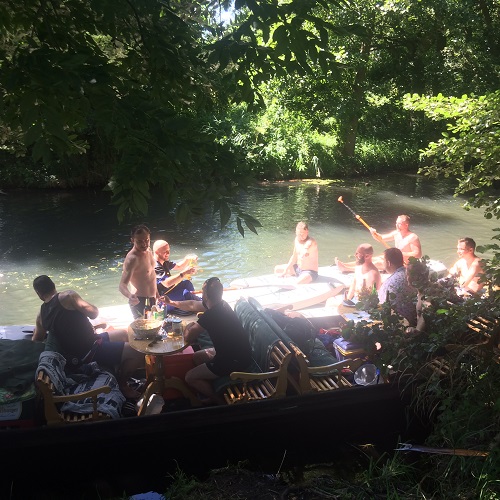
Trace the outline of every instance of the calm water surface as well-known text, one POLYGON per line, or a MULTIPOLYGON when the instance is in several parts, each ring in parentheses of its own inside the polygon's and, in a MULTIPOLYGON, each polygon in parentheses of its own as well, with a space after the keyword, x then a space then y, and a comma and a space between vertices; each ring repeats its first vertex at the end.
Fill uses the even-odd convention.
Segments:
POLYGON ((165 239, 171 244, 171 260, 181 259, 186 253, 197 252, 203 272, 192 278, 197 290, 208 276, 217 275, 227 286, 234 278, 271 273, 275 264, 286 262, 291 254, 296 223, 300 220, 309 221, 311 235, 317 239, 320 251, 320 265, 331 265, 336 255, 343 260, 351 259, 358 243, 371 242, 378 253, 385 250, 337 199, 343 195, 344 202, 380 232, 392 231, 397 216, 404 213, 411 216, 411 229, 420 236, 424 253, 435 259, 441 260, 449 267, 456 259, 455 249, 457 237, 472 236, 478 244, 487 244, 498 222, 484 219, 482 210, 465 211, 461 207, 464 200, 452 197, 453 190, 450 182, 428 180, 415 176, 398 174, 394 179, 375 178, 326 183, 295 182, 258 186, 241 195, 240 201, 244 209, 259 219, 263 226, 257 235, 249 231, 241 238, 233 219, 229 226, 221 230, 218 222, 209 215, 186 226, 178 226, 171 213, 163 208, 160 196, 153 200, 149 216, 120 225, 117 221, 115 207, 110 206, 106 194, 98 191, 10 193, 0 198, 0 325, 19 324, 33 324, 41 303, 32 288, 32 281, 39 274, 51 275, 59 290, 71 287, 96 306, 123 304, 127 301, 118 291, 122 262, 130 247, 129 232, 133 224, 145 222, 152 230, 152 239, 165 239))

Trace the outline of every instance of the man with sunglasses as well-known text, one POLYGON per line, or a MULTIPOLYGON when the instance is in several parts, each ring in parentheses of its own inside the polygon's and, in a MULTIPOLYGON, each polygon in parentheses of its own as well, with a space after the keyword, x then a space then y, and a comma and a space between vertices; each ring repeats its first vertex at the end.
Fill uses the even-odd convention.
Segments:
POLYGON ((193 359, 195 367, 188 372, 185 377, 186 383, 201 395, 204 402, 209 404, 221 403, 212 386, 212 381, 220 377, 229 375, 232 371, 242 371, 248 368, 251 363, 251 348, 248 335, 243 328, 236 314, 222 298, 223 292, 223 286, 218 277, 212 277, 205 281, 202 288, 202 303, 206 311, 199 317, 198 322, 193 322, 187 325, 184 332, 185 340, 190 343, 194 343, 202 332, 206 331, 210 337, 214 347, 195 352, 193 359))

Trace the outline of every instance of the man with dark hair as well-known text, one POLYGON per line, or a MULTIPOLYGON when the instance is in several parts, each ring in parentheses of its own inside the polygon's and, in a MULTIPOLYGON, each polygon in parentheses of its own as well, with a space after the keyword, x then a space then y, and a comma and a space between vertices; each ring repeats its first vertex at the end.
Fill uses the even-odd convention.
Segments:
POLYGON ((193 322, 186 326, 184 334, 186 342, 193 343, 203 331, 207 331, 215 347, 195 352, 193 359, 195 367, 188 372, 185 377, 186 383, 203 396, 209 404, 219 402, 217 397, 213 390, 211 382, 217 378, 228 375, 234 371, 242 371, 248 368, 251 362, 251 348, 248 336, 236 314, 222 298, 223 292, 223 286, 218 278, 214 277, 207 279, 202 288, 202 303, 206 310, 200 317, 197 323, 193 322))
POLYGON ((144 225, 138 225, 133 228, 131 232, 131 237, 132 249, 128 252, 124 261, 122 274, 119 286, 119 290, 128 300, 130 308, 135 318, 143 317, 147 300, 150 306, 156 303, 157 292, 155 266, 156 262, 150 247, 150 231, 148 227, 144 225))
POLYGON ((402 252, 397 248, 390 248, 385 250, 383 256, 385 269, 390 275, 382 284, 378 292, 380 304, 388 301, 395 312, 406 319, 410 326, 416 326, 417 319, 416 314, 416 290, 408 284, 404 262, 404 258, 402 252))
POLYGON ((460 258, 449 270, 449 277, 457 278, 462 291, 466 293, 475 293, 479 291, 484 287, 485 283, 479 281, 482 276, 484 276, 484 272, 480 258, 475 253, 476 243, 471 237, 465 237, 458 240, 457 247, 457 254, 460 258))
POLYGON ((88 319, 95 319, 99 312, 97 307, 86 301, 74 290, 66 290, 58 293, 54 282, 47 275, 40 275, 33 282, 34 290, 43 302, 37 318, 34 333, 32 339, 36 341, 44 341, 50 331, 51 347, 65 357, 68 363, 68 368, 82 362, 96 362, 104 367, 119 367, 117 379, 122 393, 126 397, 134 398, 140 395, 127 385, 127 381, 136 369, 144 365, 144 355, 133 349, 127 342, 127 331, 120 329, 111 329, 95 335, 94 328, 88 319))

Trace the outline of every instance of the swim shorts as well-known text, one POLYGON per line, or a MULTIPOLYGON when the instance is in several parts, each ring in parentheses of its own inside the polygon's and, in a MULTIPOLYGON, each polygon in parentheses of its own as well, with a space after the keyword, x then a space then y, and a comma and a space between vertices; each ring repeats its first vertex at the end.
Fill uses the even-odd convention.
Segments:
POLYGON ((109 367, 113 367, 120 364, 124 347, 124 342, 120 341, 114 342, 110 341, 108 332, 103 332, 95 336, 101 340, 96 350, 92 360, 103 366, 109 367))
POLYGON ((298 277, 301 275, 306 274, 310 275, 312 279, 313 282, 317 280, 318 276, 318 272, 317 271, 309 270, 304 270, 300 269, 296 264, 294 266, 295 276, 298 277))
MULTIPOLYGON (((139 299, 139 303, 134 306, 130 306, 134 319, 142 318, 144 316, 144 312, 146 297, 138 296, 137 298, 139 299)), ((156 304, 156 297, 149 297, 150 304, 151 306, 155 304, 156 304)))

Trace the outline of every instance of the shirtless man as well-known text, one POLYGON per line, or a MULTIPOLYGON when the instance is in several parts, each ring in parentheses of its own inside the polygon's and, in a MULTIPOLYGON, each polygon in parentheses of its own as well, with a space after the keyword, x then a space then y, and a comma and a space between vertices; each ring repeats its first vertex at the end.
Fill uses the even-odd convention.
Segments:
POLYGON ((274 273, 280 276, 293 276, 297 277, 297 284, 303 284, 310 283, 316 280, 318 276, 318 247, 316 241, 309 236, 308 224, 301 221, 296 226, 296 235, 293 252, 287 264, 283 264, 275 266, 274 273))
POLYGON ((394 240, 395 247, 402 251, 405 263, 408 263, 408 258, 413 257, 418 259, 422 257, 421 243, 417 235, 409 230, 409 225, 410 217, 407 215, 401 215, 397 217, 396 224, 396 230, 385 234, 379 234, 374 228, 370 228, 370 231, 373 237, 378 241, 387 241, 394 240))
POLYGON ((381 276, 379 271, 372 261, 373 253, 373 247, 369 244, 364 243, 358 246, 355 254, 356 260, 356 264, 354 272, 354 277, 346 297, 347 299, 358 298, 359 294, 363 288, 370 290, 374 288, 378 290, 381 284, 381 276))
MULTIPOLYGON (((410 217, 407 215, 399 215, 396 221, 396 229, 386 234, 380 234, 373 228, 369 228, 374 239, 380 242, 385 242, 394 240, 395 247, 402 251, 405 264, 407 264, 410 257, 414 257, 418 259, 422 257, 422 253, 421 244, 418 236, 409 230, 409 223, 410 217)), ((335 257, 335 262, 341 272, 353 272, 356 263, 343 263, 335 257)), ((379 270, 384 270, 384 261, 383 256, 378 256, 373 258, 373 262, 379 270)))
POLYGON ((479 283, 479 279, 485 274, 481 263, 481 259, 475 254, 476 243, 472 238, 466 237, 458 240, 457 247, 457 253, 460 259, 450 268, 448 276, 457 278, 462 291, 468 293, 475 293, 479 291, 484 287, 485 283, 479 283))
POLYGON ((133 228, 131 232, 131 240, 133 247, 127 254, 123 266, 123 270, 119 286, 119 290, 128 300, 134 318, 138 318, 143 316, 147 298, 151 305, 155 304, 158 295, 156 283, 156 275, 155 271, 156 261, 150 247, 150 231, 148 227, 144 225, 138 225, 133 228))

